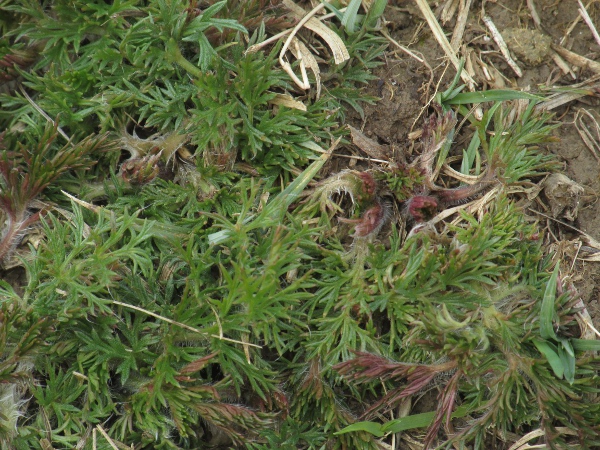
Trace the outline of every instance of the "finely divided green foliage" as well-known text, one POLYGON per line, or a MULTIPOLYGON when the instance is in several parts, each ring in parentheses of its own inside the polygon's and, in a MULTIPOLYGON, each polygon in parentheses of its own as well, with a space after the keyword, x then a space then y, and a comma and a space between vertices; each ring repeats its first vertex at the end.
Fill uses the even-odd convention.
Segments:
POLYGON ((489 138, 489 142, 484 138, 485 126, 478 127, 479 138, 482 143, 488 161, 494 161, 501 170, 498 175, 508 184, 515 183, 519 180, 526 179, 552 167, 556 165, 549 156, 528 151, 527 146, 535 145, 545 142, 550 142, 556 139, 551 136, 551 131, 556 127, 546 123, 548 118, 543 116, 548 113, 536 114, 535 109, 535 103, 531 102, 517 118, 514 113, 507 111, 498 102, 499 106, 488 111, 480 123, 484 124, 493 120, 495 133, 489 138))
MULTIPOLYGON (((270 103, 276 91, 283 92, 291 87, 284 72, 276 68, 277 46, 269 53, 246 53, 247 28, 235 20, 216 16, 225 12, 226 2, 215 2, 200 14, 183 1, 157 1, 144 8, 136 1, 93 5, 83 2, 74 4, 61 1, 53 2, 50 12, 33 2, 6 8, 17 14, 23 24, 7 35, 26 41, 38 53, 34 68, 49 68, 43 71, 20 71, 25 86, 37 93, 35 101, 51 117, 61 116, 60 124, 77 139, 85 136, 99 127, 101 131, 117 131, 125 118, 132 118, 147 128, 165 132, 190 132, 192 142, 211 164, 217 163, 230 168, 238 155, 242 161, 252 162, 261 173, 275 175, 298 164, 305 164, 314 153, 302 144, 328 139, 341 133, 335 123, 344 116, 339 102, 350 92, 354 95, 353 83, 368 81, 367 69, 373 65, 351 62, 355 72, 344 84, 346 91, 331 94, 309 105, 308 111, 280 107, 275 110, 270 103), (216 46, 221 31, 234 30, 224 45, 216 46), (63 20, 70 24, 57 30, 63 20)), ((35 124, 40 116, 24 97, 0 94, 1 114, 9 128, 23 123, 35 124)), ((353 56, 365 54, 368 61, 376 58, 383 50, 368 43, 353 50, 353 56)), ((249 45, 264 37, 264 27, 250 35, 249 45)), ((353 99, 353 105, 360 109, 360 102, 353 99)))
POLYGON ((186 127, 191 133, 193 143, 205 149, 205 157, 208 163, 231 166, 237 157, 254 165, 261 173, 270 174, 277 173, 282 168, 291 169, 295 163, 305 163, 314 154, 303 143, 330 139, 331 133, 327 130, 334 125, 335 116, 326 111, 324 101, 315 102, 304 112, 284 107, 273 110, 269 103, 276 97, 274 89, 285 88, 284 73, 273 69, 276 59, 276 51, 267 56, 261 53, 244 55, 240 46, 231 51, 233 64, 218 63, 214 71, 201 74, 195 82, 196 89, 204 95, 194 96, 190 119, 186 127))
MULTIPOLYGON (((538 228, 527 220, 512 198, 501 192, 482 215, 462 213, 456 225, 423 230, 406 239, 394 222, 377 239, 348 240, 348 227, 336 227, 335 216, 341 212, 334 190, 357 190, 369 178, 381 192, 393 192, 400 204, 422 187, 425 176, 410 167, 368 178, 352 171, 351 182, 314 188, 315 196, 301 196, 331 156, 313 153, 343 135, 344 101, 361 113, 360 102, 368 100, 356 88, 374 78, 370 70, 380 63, 381 41, 369 32, 385 3, 376 0, 377 11, 363 15, 354 0, 338 30, 353 58, 323 74, 323 97, 305 100, 307 112, 274 105, 275 95, 294 91, 289 79, 276 65, 278 46, 253 54, 244 51, 285 21, 270 2, 202 1, 197 9, 184 0, 92 2, 55 0, 45 4, 29 1, 3 6, 16 20, 0 28, 7 31, 2 51, 22 59, 12 71, 0 74, 22 83, 27 93, 72 139, 67 145, 20 91, 0 93, 0 125, 6 132, 0 162, 3 237, 10 254, 34 225, 42 239, 30 239, 30 253, 22 253, 25 276, 14 285, 0 281, 0 448, 114 448, 100 433, 100 427, 119 445, 139 448, 376 449, 390 442, 389 433, 429 426, 427 441, 433 445, 470 445, 483 450, 489 434, 525 433, 535 426, 544 430, 548 446, 597 445, 599 408, 591 399, 598 389, 597 344, 579 338, 571 296, 562 292, 561 276, 543 256, 538 228), (113 143, 144 138, 144 165, 163 154, 154 144, 167 135, 196 155, 195 161, 177 161, 173 150, 160 162, 161 176, 146 184, 126 182, 117 164, 130 155, 106 143, 108 131, 113 143), (434 411, 388 422, 388 409, 407 397, 436 387, 440 406, 434 411), (447 417, 467 417, 454 436, 437 434, 447 417), (68 201, 61 188, 97 205, 68 201), (571 441, 557 427, 568 427, 581 433, 571 441), (11 213, 22 223, 9 237, 11 213), (40 213, 38 199, 48 202, 40 213)), ((493 164, 500 186, 511 187, 538 177, 553 166, 535 147, 551 133, 547 115, 536 115, 533 103, 517 114, 495 102, 474 125, 475 131, 460 170, 476 174, 493 164)), ((454 86, 440 98, 444 106, 491 99, 483 95, 463 94, 454 86)))

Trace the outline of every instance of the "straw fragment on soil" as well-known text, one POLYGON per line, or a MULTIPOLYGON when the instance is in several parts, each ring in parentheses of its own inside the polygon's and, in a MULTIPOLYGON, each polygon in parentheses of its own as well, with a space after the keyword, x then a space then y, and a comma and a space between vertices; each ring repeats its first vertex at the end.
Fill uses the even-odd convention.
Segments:
POLYGON ((458 15, 456 23, 450 43, 450 45, 455 52, 458 52, 461 44, 465 29, 472 1, 473 0, 461 0, 460 2, 458 15))
POLYGON ((600 74, 600 63, 587 58, 569 50, 559 45, 552 44, 552 49, 553 49, 568 62, 575 65, 583 70, 590 70, 597 74, 600 74))
POLYGON ((352 142, 359 148, 369 156, 378 159, 383 160, 388 158, 388 152, 386 147, 378 143, 372 139, 366 136, 359 130, 349 125, 348 124, 351 134, 352 142))
POLYGON ((581 1, 582 0, 578 0, 579 8, 579 12, 582 18, 591 31, 594 38, 598 44, 599 46, 600 44, 600 36, 589 15, 586 8, 581 1))
POLYGON ((597 96, 600 91, 600 82, 597 81, 600 79, 600 73, 583 82, 560 88, 560 91, 554 94, 549 95, 546 100, 540 103, 536 107, 537 110, 543 110, 550 111, 568 103, 587 96, 597 96))
MULTIPOLYGON (((453 48, 452 48, 435 16, 426 0, 415 0, 418 6, 425 18, 434 36, 453 65, 458 70, 460 66, 459 60, 453 48)), ((472 92, 476 88, 477 84, 473 78, 473 74, 469 74, 466 70, 462 70, 460 75, 462 79, 467 85, 472 92)))
POLYGON ((590 151, 598 163, 600 163, 600 125, 592 113, 585 109, 582 108, 577 110, 574 121, 575 127, 585 145, 590 151), (590 130, 583 117, 587 117, 591 122, 593 126, 594 133, 590 130))
POLYGON ((512 68, 515 73, 519 78, 523 76, 523 73, 521 69, 511 56, 507 46, 504 39, 492 20, 489 16, 483 14, 482 19, 483 21, 492 35, 492 38, 499 48, 502 54, 508 65, 512 68))
MULTIPOLYGON (((538 429, 528 433, 512 445, 508 450, 521 450, 538 448, 547 447, 544 445, 541 447, 536 445, 532 446, 528 444, 531 440, 539 438, 545 436, 546 432, 542 429, 538 429)), ((576 432, 565 427, 556 427, 556 432, 567 435, 576 435, 576 432)))

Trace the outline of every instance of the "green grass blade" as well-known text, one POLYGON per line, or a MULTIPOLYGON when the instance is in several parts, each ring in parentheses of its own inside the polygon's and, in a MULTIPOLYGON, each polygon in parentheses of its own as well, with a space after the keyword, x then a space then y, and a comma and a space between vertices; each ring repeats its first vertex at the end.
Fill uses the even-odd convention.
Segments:
POLYGON ((538 101, 544 101, 543 97, 520 91, 510 90, 487 90, 489 91, 467 92, 457 94, 444 100, 444 103, 455 105, 471 104, 496 101, 506 101, 520 99, 526 99, 538 101))
POLYGON ((367 14, 365 21, 366 26, 371 27, 375 26, 378 19, 383 13, 388 2, 387 0, 376 0, 372 2, 372 3, 367 14))
POLYGON ((572 385, 574 382, 575 372, 575 368, 576 362, 573 349, 571 343, 566 339, 562 339, 558 346, 558 354, 563 366, 564 372, 564 378, 572 385))
POLYGON ((338 432, 334 433, 336 435, 346 434, 347 433, 361 431, 367 432, 377 437, 381 437, 386 434, 382 431, 382 425, 375 422, 365 421, 362 422, 358 422, 348 426, 338 432))
POLYGON ((576 338, 570 340, 574 350, 581 351, 600 351, 600 340, 578 339, 574 339, 576 338))
POLYGON ((297 199, 308 184, 314 177, 330 157, 330 152, 322 154, 319 158, 312 163, 288 186, 269 203, 263 210, 259 216, 266 217, 272 218, 276 223, 280 220, 286 212, 288 207, 297 199))
MULTIPOLYGON (((259 215, 251 215, 246 218, 243 223, 247 224, 248 230, 269 226, 280 222, 286 212, 288 207, 297 199, 307 185, 323 166, 330 156, 330 152, 326 152, 312 163, 291 183, 268 204, 259 215)), ((232 235, 230 230, 225 229, 215 233, 208 235, 208 241, 210 245, 214 245, 223 243, 232 235)), ((332 150, 336 146, 340 139, 338 139, 332 146, 332 150)))
POLYGON ((555 313, 555 307, 556 289, 559 266, 559 264, 557 264, 547 284, 544 294, 541 307, 540 316, 540 334, 543 339, 557 339, 553 326, 553 321, 555 313))
MULTIPOLYGON (((382 431, 389 433, 395 433, 411 429, 428 427, 434 420, 436 412, 432 410, 432 412, 416 414, 388 422, 382 427, 382 431)), ((469 412, 467 407, 462 406, 457 408, 451 415, 452 418, 458 418, 466 416, 469 412)))
POLYGON ((361 4, 361 0, 351 0, 347 7, 341 22, 344 27, 346 28, 349 33, 353 33, 355 30, 355 26, 357 18, 359 8, 361 4))
POLYGON ((534 343, 537 348, 546 358, 555 374, 558 378, 563 378, 564 372, 564 367, 562 361, 557 353, 556 348, 553 344, 551 344, 546 341, 534 340, 534 343))
MULTIPOLYGON (((379 437, 389 433, 395 433, 412 429, 428 427, 434 420, 436 411, 431 412, 416 414, 387 422, 383 425, 373 422, 357 422, 339 431, 334 435, 339 435, 355 431, 365 431, 379 437)), ((458 418, 466 416, 469 412, 467 407, 462 406, 457 408, 452 414, 452 418, 458 418)))

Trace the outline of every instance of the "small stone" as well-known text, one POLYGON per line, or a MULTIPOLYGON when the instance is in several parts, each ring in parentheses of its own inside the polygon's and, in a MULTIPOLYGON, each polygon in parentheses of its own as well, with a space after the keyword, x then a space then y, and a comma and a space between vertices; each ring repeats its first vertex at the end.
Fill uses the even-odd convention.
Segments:
POLYGON ((508 28, 502 31, 502 35, 509 49, 523 62, 531 66, 539 66, 546 60, 550 53, 552 38, 536 30, 523 29, 519 28, 508 28))
POLYGON ((548 203, 551 209, 552 215, 555 218, 563 217, 570 221, 574 221, 577 217, 580 198, 585 189, 580 185, 562 174, 554 173, 547 178, 543 184, 544 192, 548 200, 548 203))

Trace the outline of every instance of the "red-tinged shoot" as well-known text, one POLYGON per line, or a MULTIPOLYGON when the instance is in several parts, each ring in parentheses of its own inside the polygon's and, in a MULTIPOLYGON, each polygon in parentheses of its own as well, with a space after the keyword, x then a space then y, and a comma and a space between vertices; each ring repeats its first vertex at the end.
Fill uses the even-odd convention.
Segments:
POLYGON ((366 210, 360 219, 338 219, 342 222, 356 224, 355 229, 355 237, 364 237, 374 235, 376 235, 384 224, 387 219, 387 210, 382 204, 378 203, 366 210))
POLYGON ((160 153, 155 155, 148 155, 140 158, 131 159, 124 162, 121 167, 121 175, 123 179, 133 185, 140 185, 147 184, 159 175, 159 171, 160 153))
POLYGON ((423 222, 429 220, 434 217, 438 210, 438 201, 435 197, 422 195, 412 197, 407 203, 406 206, 409 215, 417 222, 423 222))
POLYGON ((356 201, 360 203, 367 201, 371 201, 374 199, 377 189, 377 185, 375 180, 370 172, 355 172, 354 175, 361 181, 358 183, 356 183, 355 189, 355 193, 356 201))
POLYGON ((463 186, 453 189, 439 189, 432 192, 427 195, 417 195, 413 197, 406 202, 406 211, 414 221, 418 223, 427 221, 434 217, 438 211, 449 207, 467 203, 487 189, 490 185, 496 179, 493 171, 489 171, 487 175, 480 182, 471 185, 463 186))
POLYGON ((363 237, 368 235, 377 234, 385 222, 386 216, 386 210, 381 204, 377 204, 366 211, 360 221, 355 228, 355 232, 356 236, 363 237))
POLYGON ((11 53, 6 54, 0 58, 0 82, 9 82, 19 77, 19 70, 24 70, 34 62, 38 53, 35 49, 29 49, 25 50, 11 50, 11 53))
POLYGON ((487 188, 495 177, 492 174, 484 178, 481 182, 453 189, 447 189, 441 190, 436 193, 436 196, 445 207, 458 205, 469 202, 471 200, 487 188))

